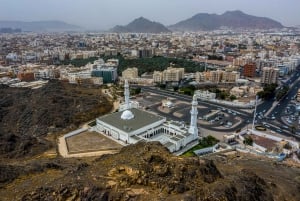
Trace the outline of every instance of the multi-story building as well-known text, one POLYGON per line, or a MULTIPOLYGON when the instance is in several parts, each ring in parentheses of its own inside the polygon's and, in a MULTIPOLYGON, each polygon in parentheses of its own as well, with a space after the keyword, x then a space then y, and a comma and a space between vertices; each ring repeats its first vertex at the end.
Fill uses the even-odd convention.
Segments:
POLYGON ((264 67, 262 71, 261 83, 264 84, 272 84, 277 83, 277 81, 279 74, 279 70, 278 68, 268 67, 264 67))
POLYGON ((87 66, 91 69, 91 73, 92 77, 102 77, 103 79, 103 83, 115 83, 118 78, 117 69, 119 62, 117 59, 109 59, 105 64, 104 61, 101 59, 100 59, 96 61, 95 60, 94 64, 87 66))
POLYGON ((131 79, 138 78, 138 70, 135 66, 134 68, 128 68, 122 72, 122 78, 125 79, 131 79))
POLYGON ((244 66, 243 70, 243 74, 245 77, 249 77, 251 78, 255 77, 256 73, 256 64, 254 63, 250 63, 245 65, 244 66))
POLYGON ((184 74, 184 68, 178 68, 168 67, 166 71, 165 69, 162 74, 163 74, 163 82, 178 82, 183 78, 184 74))
POLYGON ((114 83, 117 79, 118 77, 117 72, 117 68, 111 67, 102 66, 102 67, 92 70, 92 77, 102 77, 103 79, 103 83, 114 83))
POLYGON ((224 71, 218 70, 214 71, 210 71, 210 75, 209 80, 210 81, 214 83, 219 83, 221 81, 223 72, 224 71))
POLYGON ((162 72, 158 71, 154 71, 153 75, 153 79, 155 83, 163 83, 174 82, 178 82, 183 78, 184 74, 184 68, 178 68, 168 67, 167 69, 162 72))
POLYGON ((138 57, 141 58, 148 58, 153 56, 153 52, 152 49, 139 49, 138 52, 138 57))
POLYGON ((195 75, 195 81, 198 82, 205 82, 210 80, 210 72, 208 71, 206 72, 196 72, 195 75))
POLYGON ((205 82, 206 81, 205 76, 203 72, 196 72, 195 75, 195 81, 198 82, 205 82))
POLYGON ((240 73, 235 71, 231 72, 227 72, 223 71, 222 74, 222 82, 227 83, 235 83, 240 77, 240 73))
POLYGON ((162 78, 162 72, 158 71, 154 71, 153 76, 153 82, 156 83, 162 83, 163 79, 162 78))

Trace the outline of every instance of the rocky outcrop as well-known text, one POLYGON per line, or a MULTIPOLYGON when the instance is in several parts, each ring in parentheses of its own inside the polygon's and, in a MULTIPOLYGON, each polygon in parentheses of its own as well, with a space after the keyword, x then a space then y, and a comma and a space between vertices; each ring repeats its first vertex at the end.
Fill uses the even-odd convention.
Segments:
POLYGON ((20 88, 12 88, 2 85, 0 87, 0 156, 9 157, 19 157, 41 153, 53 145, 45 140, 44 136, 49 133, 59 132, 67 128, 75 128, 81 123, 88 121, 111 110, 112 105, 104 95, 101 95, 100 89, 96 88, 87 88, 60 82, 53 79, 44 87, 35 90, 20 88))
MULTIPOLYGON (((40 187, 29 193, 23 196, 23 200, 35 200, 39 199, 56 200, 161 200, 211 200, 246 201, 255 200, 260 201, 274 200, 270 185, 262 178, 251 171, 244 169, 236 171, 236 174, 223 176, 213 160, 204 160, 196 157, 186 158, 176 157, 172 155, 162 146, 158 143, 140 143, 135 145, 131 145, 122 149, 120 153, 114 155, 110 155, 103 156, 94 161, 92 165, 77 169, 73 169, 68 177, 68 181, 73 180, 80 175, 83 179, 76 182, 69 182, 60 186, 55 183, 49 186, 40 187)), ((67 178, 57 181, 59 183, 67 178)))

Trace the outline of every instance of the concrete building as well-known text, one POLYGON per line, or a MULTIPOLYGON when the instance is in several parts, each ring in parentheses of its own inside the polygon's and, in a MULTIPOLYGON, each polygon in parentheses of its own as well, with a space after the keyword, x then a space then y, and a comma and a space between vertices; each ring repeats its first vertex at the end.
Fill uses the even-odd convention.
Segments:
POLYGON ((222 78, 221 82, 226 83, 235 83, 240 77, 240 73, 235 71, 231 72, 229 72, 223 71, 222 74, 222 78))
POLYGON ((138 52, 138 57, 141 58, 149 58, 153 56, 153 50, 151 49, 147 49, 141 48, 143 49, 139 49, 138 52))
POLYGON ((156 83, 162 83, 163 79, 162 72, 158 71, 154 71, 153 76, 153 82, 156 83))
POLYGON ((264 67, 262 71, 261 83, 264 84, 272 84, 277 83, 277 81, 279 74, 279 70, 278 68, 268 67, 264 67))
POLYGON ((130 104, 129 95, 129 89, 128 82, 125 82, 125 93, 125 107, 123 111, 121 111, 103 116, 96 119, 96 130, 115 139, 129 144, 133 144, 142 141, 158 141, 172 152, 178 151, 186 146, 190 143, 198 139, 197 114, 197 105, 198 105, 196 96, 194 96, 192 103, 191 115, 191 119, 190 126, 188 127, 181 123, 177 122, 169 121, 164 117, 157 115, 153 113, 135 108, 131 108, 130 104))
POLYGON ((196 72, 195 75, 195 81, 198 82, 202 82, 206 81, 205 77, 203 72, 196 72))
POLYGON ((184 76, 184 68, 177 68, 169 67, 165 70, 164 70, 162 74, 163 78, 163 82, 179 82, 184 76))
POLYGON ((128 68, 122 72, 122 78, 125 79, 131 79, 138 78, 138 70, 135 66, 134 68, 128 68))
POLYGON ((219 83, 221 81, 223 72, 224 71, 218 70, 214 71, 210 71, 209 81, 213 82, 214 83, 219 83))
POLYGON ((196 90, 194 93, 197 97, 198 98, 202 100, 206 100, 215 99, 216 97, 216 93, 213 93, 208 91, 196 90))
POLYGON ((254 63, 250 63, 245 65, 244 64, 243 71, 243 76, 247 77, 254 78, 256 74, 256 64, 254 63))
POLYGON ((209 71, 207 72, 196 72, 195 75, 195 81, 198 82, 204 82, 209 81, 210 77, 210 73, 209 71))
POLYGON ((240 87, 233 87, 230 91, 230 95, 233 95, 237 97, 241 97, 245 95, 247 92, 244 88, 240 87))
POLYGON ((113 83, 117 80, 118 76, 117 72, 117 68, 104 66, 100 66, 102 67, 92 70, 91 74, 93 78, 94 77, 102 77, 103 79, 103 83, 113 83))

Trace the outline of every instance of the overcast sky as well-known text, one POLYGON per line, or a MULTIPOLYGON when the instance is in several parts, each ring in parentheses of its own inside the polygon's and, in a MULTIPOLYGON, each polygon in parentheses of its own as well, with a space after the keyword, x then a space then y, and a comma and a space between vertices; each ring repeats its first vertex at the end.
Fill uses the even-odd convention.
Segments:
POLYGON ((300 25, 300 0, 0 0, 0 20, 19 20, 26 21, 49 20, 60 20, 87 28, 94 29, 109 29, 116 25, 125 25, 136 18, 142 16, 150 20, 160 22, 165 25, 171 25, 201 12, 221 14, 229 10, 240 10, 248 14, 271 18, 280 22, 286 26, 300 25))

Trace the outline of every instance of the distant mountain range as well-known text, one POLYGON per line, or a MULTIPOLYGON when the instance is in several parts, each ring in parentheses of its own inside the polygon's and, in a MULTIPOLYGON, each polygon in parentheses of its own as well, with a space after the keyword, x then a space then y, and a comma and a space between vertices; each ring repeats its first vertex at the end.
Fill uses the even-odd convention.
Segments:
POLYGON ((151 21, 142 17, 136 19, 127 25, 125 26, 116 26, 109 31, 118 33, 122 32, 153 33, 160 33, 174 31, 204 31, 215 30, 224 27, 236 29, 242 28, 255 29, 262 29, 283 28, 284 26, 280 23, 276 21, 269 18, 264 17, 260 17, 249 15, 237 10, 238 11, 228 11, 221 15, 214 14, 202 13, 197 14, 190 18, 179 22, 173 25, 166 27, 160 23, 151 21))
POLYGON ((5 28, 22 29, 22 31, 31 31, 35 32, 52 31, 77 31, 81 29, 81 27, 75 25, 64 23, 66 22, 58 21, 35 21, 31 22, 17 21, 0 21, 0 28, 5 28))
MULTIPOLYGON (((201 13, 197 14, 190 18, 179 22, 173 25, 167 27, 162 24, 158 22, 151 21, 143 17, 139 17, 128 24, 124 26, 118 25, 108 31, 112 32, 121 33, 127 32, 144 33, 165 33, 173 31, 207 31, 219 29, 223 27, 238 29, 244 28, 251 29, 261 29, 284 28, 282 24, 276 21, 269 18, 263 17, 259 17, 246 14, 241 11, 235 10, 237 11, 228 11, 223 14, 219 15, 215 14, 201 13)), ((81 27, 63 22, 64 21, 35 21, 31 22, 17 21, 0 21, 0 29, 3 28, 20 29, 23 31, 42 32, 61 31, 80 31, 83 29, 81 27)))
POLYGON ((228 11, 221 15, 214 14, 200 13, 186 20, 177 23, 173 25, 169 26, 169 29, 176 31, 190 31, 209 30, 213 30, 218 29, 222 27, 226 27, 236 29, 240 28, 261 29, 283 28, 284 26, 280 23, 276 21, 269 18, 263 17, 258 17, 246 14, 241 11, 228 11))
POLYGON ((109 31, 114 32, 120 33, 125 32, 146 33, 162 33, 171 32, 170 30, 160 23, 152 21, 149 20, 143 17, 141 17, 132 21, 132 22, 125 26, 119 26, 121 25, 116 26, 109 31))

